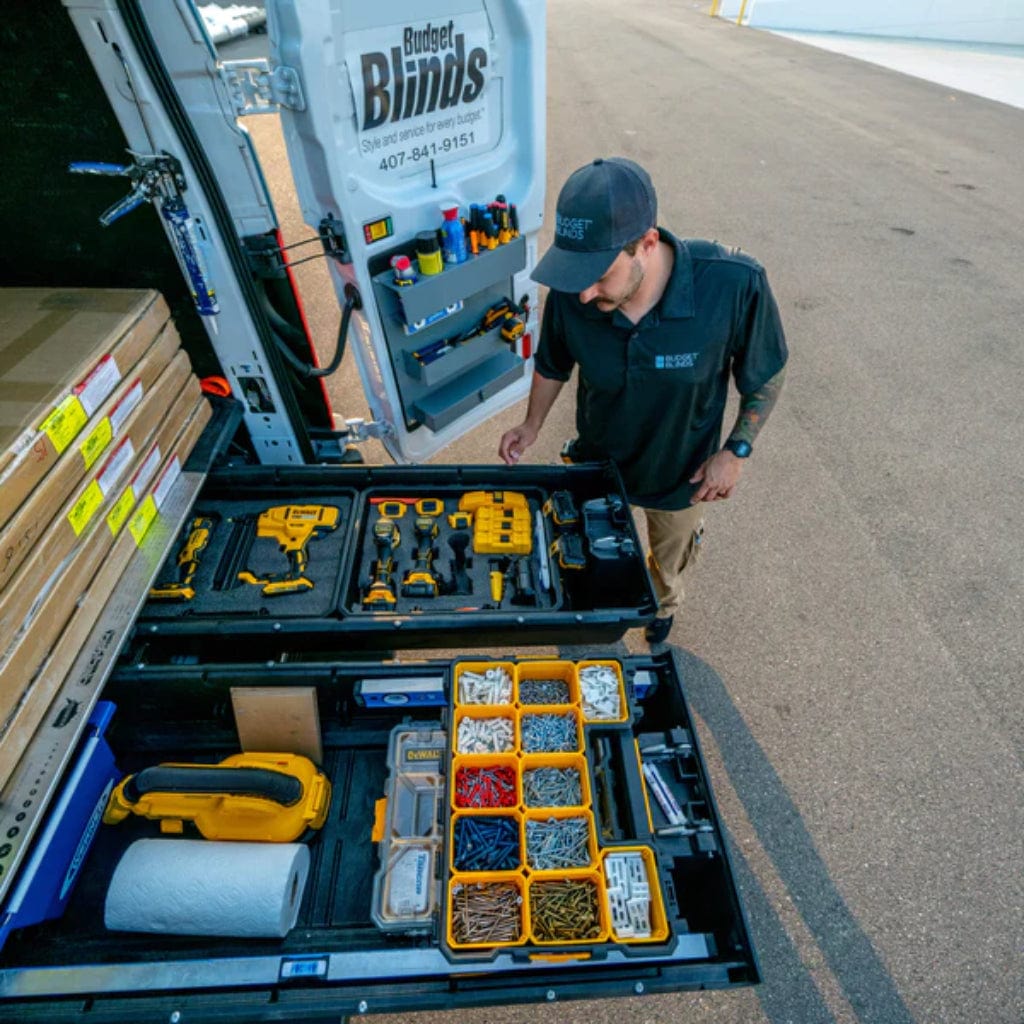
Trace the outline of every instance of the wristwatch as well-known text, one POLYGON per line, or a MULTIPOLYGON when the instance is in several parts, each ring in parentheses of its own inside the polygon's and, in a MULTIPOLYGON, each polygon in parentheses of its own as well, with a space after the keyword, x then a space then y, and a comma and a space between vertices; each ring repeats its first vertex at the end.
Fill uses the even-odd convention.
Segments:
POLYGON ((736 440, 729 438, 723 447, 732 452, 737 458, 744 459, 749 457, 752 451, 752 447, 750 443, 744 440, 736 440))

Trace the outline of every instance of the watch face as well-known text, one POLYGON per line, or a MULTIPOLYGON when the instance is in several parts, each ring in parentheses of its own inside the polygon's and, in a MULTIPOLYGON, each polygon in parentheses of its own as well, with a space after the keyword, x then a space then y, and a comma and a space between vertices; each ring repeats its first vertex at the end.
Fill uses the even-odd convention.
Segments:
POLYGON ((749 456, 752 450, 751 446, 747 441, 736 441, 728 442, 727 446, 738 458, 745 458, 749 456))

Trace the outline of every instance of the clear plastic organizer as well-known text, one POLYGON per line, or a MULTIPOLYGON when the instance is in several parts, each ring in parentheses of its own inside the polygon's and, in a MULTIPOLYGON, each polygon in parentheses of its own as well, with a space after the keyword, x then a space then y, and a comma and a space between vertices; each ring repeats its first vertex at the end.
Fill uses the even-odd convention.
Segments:
POLYGON ((388 754, 389 775, 384 797, 377 802, 373 836, 378 845, 380 867, 374 878, 371 914, 376 925, 384 931, 412 934, 431 931, 439 904, 437 868, 442 846, 440 812, 444 793, 441 770, 446 748, 446 734, 437 723, 398 725, 391 732, 388 754))

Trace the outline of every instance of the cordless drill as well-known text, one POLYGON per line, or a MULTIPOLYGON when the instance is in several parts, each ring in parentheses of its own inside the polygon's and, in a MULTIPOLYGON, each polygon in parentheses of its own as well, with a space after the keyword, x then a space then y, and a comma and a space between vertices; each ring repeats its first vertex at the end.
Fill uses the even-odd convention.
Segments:
POLYGON ((338 524, 339 511, 336 507, 319 505, 274 506, 261 513, 257 521, 257 537, 276 540, 280 551, 287 557, 289 568, 286 573, 269 573, 259 577, 249 570, 239 572, 237 579, 243 582, 264 587, 262 593, 267 596, 289 594, 313 589, 314 583, 305 576, 308 560, 307 545, 310 540, 318 538, 334 530, 338 524))
POLYGON ((414 564, 407 574, 402 584, 402 595, 409 597, 436 597, 439 592, 439 583, 433 571, 434 550, 433 543, 438 534, 438 527, 436 519, 426 516, 418 516, 414 523, 414 532, 416 540, 416 548, 414 554, 414 564))
POLYGON ((364 608, 384 610, 393 607, 396 602, 393 580, 395 565, 395 553, 400 543, 400 532, 396 522, 389 518, 381 516, 373 526, 373 537, 376 550, 376 558, 372 570, 373 578, 362 602, 364 608))

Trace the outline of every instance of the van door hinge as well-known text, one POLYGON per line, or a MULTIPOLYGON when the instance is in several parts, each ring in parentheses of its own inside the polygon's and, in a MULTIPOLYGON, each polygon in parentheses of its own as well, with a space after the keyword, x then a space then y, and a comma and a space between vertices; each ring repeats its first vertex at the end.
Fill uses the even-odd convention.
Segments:
POLYGON ((344 429, 341 433, 345 440, 351 443, 360 443, 372 439, 383 439, 394 435, 394 427, 388 422, 367 421, 362 418, 349 418, 344 421, 344 429))
POLYGON ((297 70, 280 64, 271 68, 269 61, 264 59, 247 60, 223 61, 219 63, 220 75, 227 88, 234 113, 239 117, 251 115, 278 113, 284 108, 300 111, 305 110, 305 102, 297 70))

